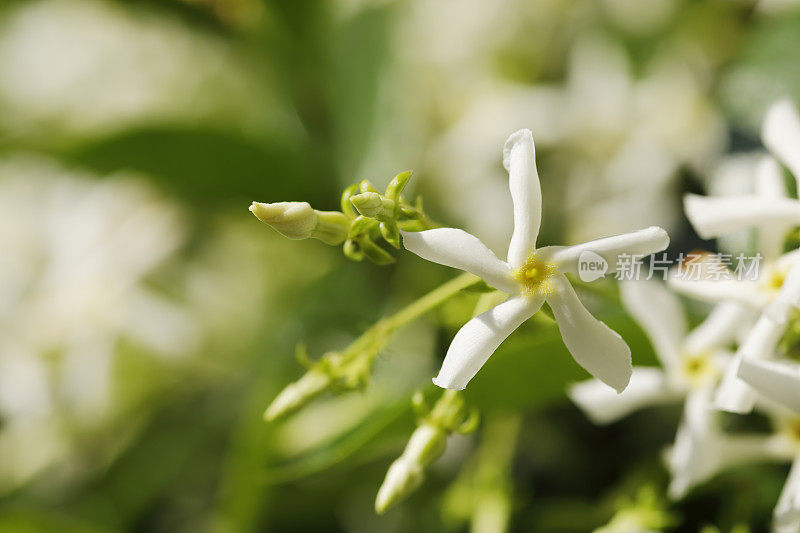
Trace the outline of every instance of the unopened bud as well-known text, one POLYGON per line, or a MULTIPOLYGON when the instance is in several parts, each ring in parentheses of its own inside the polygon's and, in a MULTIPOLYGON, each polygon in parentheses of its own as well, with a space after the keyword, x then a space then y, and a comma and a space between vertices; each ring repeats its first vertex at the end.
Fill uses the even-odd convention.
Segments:
POLYGON ((403 190, 412 176, 412 172, 410 171, 400 173, 393 178, 387 187, 386 196, 394 200, 398 200, 403 190))
POLYGON ((343 213, 337 212, 323 212, 314 210, 307 202, 281 202, 269 204, 265 203, 253 202, 249 210, 263 222, 269 225, 287 238, 297 240, 311 238, 316 238, 330 245, 338 245, 345 240, 349 226, 349 221, 343 213))
POLYGON ((375 509, 378 514, 382 514, 392 506, 405 498, 421 485, 424 479, 424 472, 427 467, 444 453, 446 446, 446 433, 443 429, 427 424, 423 424, 414 431, 403 453, 390 467, 376 497, 375 509))
POLYGON ((332 381, 330 376, 324 373, 314 370, 310 370, 297 381, 284 388, 266 410, 264 418, 268 423, 296 411, 330 388, 332 381))
POLYGON ((365 192, 352 196, 350 199, 353 204, 360 214, 364 216, 383 220, 388 219, 392 219, 394 215, 395 203, 394 201, 375 192, 365 192))

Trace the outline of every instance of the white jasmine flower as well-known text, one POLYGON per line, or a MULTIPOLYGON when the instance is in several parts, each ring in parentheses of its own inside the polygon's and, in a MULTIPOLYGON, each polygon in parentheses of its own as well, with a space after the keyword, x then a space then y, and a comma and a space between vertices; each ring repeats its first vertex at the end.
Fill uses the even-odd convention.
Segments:
POLYGON ((746 413, 752 410, 756 399, 756 392, 738 377, 739 367, 744 360, 753 359, 765 359, 774 357, 778 343, 787 326, 789 314, 800 302, 800 260, 795 260, 775 299, 763 312, 738 349, 734 361, 728 368, 717 393, 716 403, 719 408, 730 412, 746 413))
POLYGON ((669 488, 670 496, 677 499, 682 497, 693 487, 710 479, 725 469, 748 463, 768 461, 784 461, 793 456, 795 447, 782 433, 770 434, 748 434, 726 435, 720 427, 718 419, 719 413, 714 408, 712 401, 712 390, 707 388, 690 394, 685 405, 684 418, 678 431, 675 444, 666 457, 672 478, 669 488))
MULTIPOLYGON (((764 155, 754 169, 755 191, 751 194, 736 194, 714 197, 689 194, 684 199, 685 211, 697 233, 707 239, 718 237, 749 228, 755 228, 758 234, 759 252, 766 259, 758 267, 758 275, 743 279, 739 276, 724 280, 686 279, 678 275, 670 276, 670 283, 673 288, 691 297, 706 301, 735 300, 757 308, 762 308, 774 299, 798 252, 794 251, 782 255, 784 240, 789 229, 800 223, 800 200, 789 198, 781 167, 770 155, 764 155)), ((800 118, 794 105, 788 100, 780 100, 771 106, 765 116, 762 132, 762 140, 771 153, 793 173, 796 179, 800 178, 800 118)))
POLYGON ((620 336, 590 314, 580 301, 564 274, 577 272, 579 256, 585 252, 593 252, 610 265, 616 265, 618 254, 643 255, 665 249, 670 239, 662 228, 655 227, 617 236, 605 238, 574 246, 535 248, 541 217, 541 194, 536 164, 533 138, 530 130, 520 130, 509 137, 503 152, 503 163, 508 172, 513 205, 514 231, 509 244, 507 261, 502 261, 476 237, 455 228, 443 228, 414 233, 403 232, 405 247, 425 259, 467 271, 479 276, 492 286, 511 295, 507 300, 470 321, 458 332, 448 351, 443 365, 434 383, 444 388, 463 389, 505 338, 547 302, 552 309, 566 345, 577 362, 597 378, 620 392, 627 386, 631 373, 630 350, 620 336))
MULTIPOLYGON (((770 157, 766 155, 757 168, 756 175, 757 190, 755 194, 710 197, 690 194, 684 198, 685 211, 693 226, 700 236, 707 239, 744 228, 755 227, 759 229, 761 241, 770 241, 768 246, 761 242, 762 253, 773 258, 778 255, 787 229, 800 223, 800 200, 788 198, 780 166, 770 157)), ((794 104, 788 100, 779 100, 767 110, 762 129, 762 141, 773 156, 790 170, 796 179, 800 179, 800 118, 794 104)))
POLYGON ((621 395, 614 395, 597 380, 588 380, 572 386, 569 391, 570 398, 597 424, 611 423, 641 408, 683 399, 694 391, 712 387, 717 383, 732 355, 724 347, 735 338, 739 330, 750 325, 751 313, 747 308, 736 303, 724 303, 717 305, 705 321, 692 331, 687 333, 687 322, 680 300, 661 283, 654 281, 631 281, 620 284, 623 305, 650 338, 663 369, 652 367, 634 367, 628 388, 621 395))

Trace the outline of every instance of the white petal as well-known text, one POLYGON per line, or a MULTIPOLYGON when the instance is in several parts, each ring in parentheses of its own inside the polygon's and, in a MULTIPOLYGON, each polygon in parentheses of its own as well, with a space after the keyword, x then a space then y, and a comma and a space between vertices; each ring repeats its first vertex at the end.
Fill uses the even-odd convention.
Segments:
POLYGON ((736 357, 727 368, 716 395, 715 401, 717 408, 726 411, 745 414, 751 411, 755 403, 757 395, 753 389, 738 377, 738 368, 741 361, 746 358, 753 360, 773 357, 778 342, 784 330, 784 326, 777 323, 766 315, 762 314, 737 351, 736 357))
POLYGON ((520 267, 535 249, 541 221, 541 192, 539 178, 536 166, 534 141, 531 131, 527 129, 523 129, 516 132, 509 137, 505 144, 503 151, 503 165, 509 173, 509 183, 514 209, 514 231, 509 245, 507 262, 514 267, 520 267))
POLYGON ((783 172, 776 160, 772 157, 768 155, 760 157, 755 167, 755 190, 757 195, 768 198, 780 198, 789 196, 783 176, 783 172))
POLYGON ((761 361, 749 359, 743 359, 739 365, 738 372, 738 377, 745 381, 760 394, 769 399, 785 406, 800 414, 800 366, 787 362, 761 361))
POLYGON ((704 239, 709 239, 744 228, 767 225, 787 225, 800 224, 800 201, 787 198, 770 198, 753 195, 745 195, 712 197, 693 194, 687 194, 684 198, 684 209, 693 227, 700 237, 704 239))
POLYGON ((772 104, 766 112, 762 130, 762 139, 765 145, 792 173, 796 179, 800 179, 800 119, 796 108, 790 99, 782 99, 772 104))
POLYGON ((717 460, 718 448, 713 416, 711 412, 710 396, 707 389, 700 389, 689 394, 684 405, 684 415, 677 432, 675 442, 669 453, 668 464, 672 478, 669 488, 670 497, 677 499, 682 498, 693 486, 710 478, 717 473, 719 466, 717 460))
POLYGON ((576 361, 593 376, 615 389, 618 393, 623 391, 629 382, 632 371, 632 365, 629 347, 619 335, 590 314, 580 301, 567 278, 562 275, 553 278, 554 290, 546 299, 553 312, 559 327, 563 341, 576 361))
MULTIPOLYGON (((756 195, 767 198, 784 198, 788 196, 782 170, 775 159, 769 156, 763 156, 756 166, 756 195)), ((758 226, 758 238, 759 250, 769 261, 781 255, 786 235, 792 225, 770 224, 758 226)))
POLYGON ((625 281, 620 284, 620 293, 624 307, 639 324, 649 337, 662 364, 666 367, 670 366, 678 361, 683 340, 686 334, 687 324, 680 300, 660 282, 654 280, 648 281, 641 280, 637 281, 625 281))
POLYGON ((427 260, 469 272, 478 276, 491 286, 508 293, 516 291, 518 286, 511 277, 511 269, 477 238, 461 230, 452 228, 439 228, 420 232, 401 232, 403 237, 403 244, 406 249, 427 260))
POLYGON ((562 272, 577 272, 579 257, 585 252, 592 252, 602 257, 608 264, 609 272, 615 271, 618 266, 620 255, 643 256, 666 249, 669 243, 669 237, 665 230, 657 226, 653 226, 648 228, 615 236, 598 239, 577 245, 564 247, 551 247, 547 249, 548 259, 559 264, 562 272))
POLYGON ((707 352, 726 345, 736 339, 742 330, 749 328, 755 320, 755 311, 737 302, 724 302, 715 306, 705 320, 689 333, 685 340, 684 346, 687 351, 693 353, 707 352))
POLYGON ((783 488, 774 512, 774 522, 773 527, 776 532, 781 533, 795 533, 800 530, 800 456, 794 460, 788 477, 783 488))
POLYGON ((736 302, 751 308, 759 309, 769 303, 769 295, 760 289, 757 282, 748 280, 728 279, 713 280, 695 279, 690 276, 682 276, 677 269, 673 269, 668 279, 668 284, 670 288, 690 298, 710 303, 731 302, 736 302))
POLYGON ((449 348, 439 374, 433 381, 438 387, 460 390, 465 388, 467 384, 504 340, 526 320, 532 316, 542 305, 542 299, 527 298, 522 296, 515 296, 472 319, 459 330, 449 348))
POLYGON ((573 385, 568 389, 568 394, 571 399, 587 416, 594 423, 600 425, 611 423, 616 421, 639 409, 672 401, 681 398, 681 393, 670 387, 665 374, 660 369, 649 367, 633 367, 629 385, 622 393, 618 394, 602 382, 596 379, 591 379, 573 385))

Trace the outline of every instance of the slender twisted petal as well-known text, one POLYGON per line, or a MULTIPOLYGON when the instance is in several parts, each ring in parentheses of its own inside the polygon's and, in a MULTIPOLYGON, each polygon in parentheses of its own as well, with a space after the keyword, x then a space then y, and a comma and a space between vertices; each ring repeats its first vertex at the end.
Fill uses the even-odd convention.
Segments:
POLYGON ((502 303, 472 319, 459 330, 449 348, 439 374, 432 380, 436 385, 443 388, 460 390, 464 388, 485 363, 491 355, 508 336, 541 307, 544 299, 513 296, 502 303))
POLYGON ((800 415, 800 366, 787 362, 763 361, 748 359, 744 359, 739 363, 738 377, 747 383, 760 394, 769 399, 787 407, 800 415))
MULTIPOLYGON (((783 177, 783 172, 775 159, 769 156, 764 156, 758 163, 756 169, 756 193, 759 197, 776 199, 789 197, 783 177)), ((759 250, 769 261, 779 257, 783 251, 783 245, 785 237, 792 225, 783 224, 763 224, 758 227, 759 250)))
POLYGON ((518 267, 523 264, 531 253, 535 250, 541 219, 541 192, 539 178, 536 166, 534 141, 530 130, 524 129, 516 132, 509 137, 505 144, 503 151, 503 165, 509 173, 509 183, 514 209, 514 230, 509 246, 507 259, 508 263, 514 267, 518 267))
POLYGON ((587 380, 573 385, 568 389, 568 394, 572 401, 582 410, 593 423, 600 425, 608 424, 616 421, 639 409, 670 402, 681 398, 681 392, 671 387, 665 373, 659 369, 650 367, 633 367, 629 385, 622 393, 618 394, 598 380, 594 379, 587 380))
POLYGON ((737 302, 724 302, 715 306, 705 320, 688 334, 684 342, 684 347, 688 352, 695 353, 706 352, 727 344, 736 339, 740 332, 749 328, 755 318, 755 311, 737 302))
POLYGON ((762 139, 765 145, 792 173, 796 179, 800 179, 800 117, 794 104, 787 97, 772 104, 766 113, 762 128, 762 139))
POLYGON ((660 282, 653 280, 649 281, 639 280, 620 283, 620 292, 623 305, 648 335, 662 364, 666 367, 670 367, 676 364, 679 358, 683 340, 686 334, 687 327, 686 320, 680 300, 660 282))
POLYGON ((795 225, 800 223, 800 201, 787 198, 771 198, 754 195, 744 195, 712 197, 690 194, 684 196, 684 209, 693 227, 700 237, 709 239, 738 230, 756 226, 795 225))
POLYGON ((773 529, 778 533, 796 533, 800 528, 800 456, 794 460, 788 477, 783 488, 774 512, 774 520, 773 529))
POLYGON ((469 272, 480 277, 490 285, 507 293, 511 293, 517 290, 516 284, 513 280, 508 265, 497 257, 492 251, 477 238, 461 230, 453 228, 438 228, 419 232, 402 232, 404 247, 424 259, 440 264, 469 272))
POLYGON ((608 263, 610 272, 618 267, 620 255, 642 256, 664 250, 669 244, 669 237, 665 230, 656 226, 620 235, 598 239, 574 246, 558 247, 550 247, 546 249, 548 260, 559 264, 562 272, 575 273, 578 269, 578 260, 583 252, 592 252, 602 257, 608 263))
POLYGON ((630 379, 632 372, 630 349, 621 337, 602 322, 593 317, 580 301, 571 285, 564 275, 553 277, 555 288, 546 299, 553 312, 559 327, 563 341, 578 364, 595 377, 613 388, 619 393, 625 389, 630 379))
POLYGON ((753 409, 756 399, 756 393, 751 387, 737 376, 740 362, 746 358, 753 360, 772 357, 784 327, 763 313, 738 350, 735 359, 728 366, 716 394, 715 403, 718 408, 725 411, 744 414, 748 413, 753 409))

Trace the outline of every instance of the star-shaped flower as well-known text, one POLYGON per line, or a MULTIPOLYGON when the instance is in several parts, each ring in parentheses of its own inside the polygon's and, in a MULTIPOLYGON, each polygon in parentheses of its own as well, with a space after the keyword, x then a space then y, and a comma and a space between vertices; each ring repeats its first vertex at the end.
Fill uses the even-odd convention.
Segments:
POLYGON ((513 206, 514 230, 508 248, 507 261, 502 261, 477 238, 459 229, 443 228, 413 233, 403 232, 404 247, 427 260, 473 273, 495 288, 511 295, 504 302, 472 319, 458 332, 449 348, 442 367, 434 383, 443 388, 463 389, 503 341, 547 301, 560 328, 563 341, 577 362, 593 375, 619 392, 625 389, 630 379, 632 368, 629 348, 620 336, 590 314, 580 301, 565 274, 577 272, 580 255, 591 252, 593 258, 614 270, 620 255, 641 256, 665 249, 670 240, 663 228, 653 227, 626 234, 601 239, 574 246, 535 247, 541 220, 541 193, 535 161, 535 151, 532 133, 526 128, 511 135, 504 146, 502 163, 508 172, 513 206))

